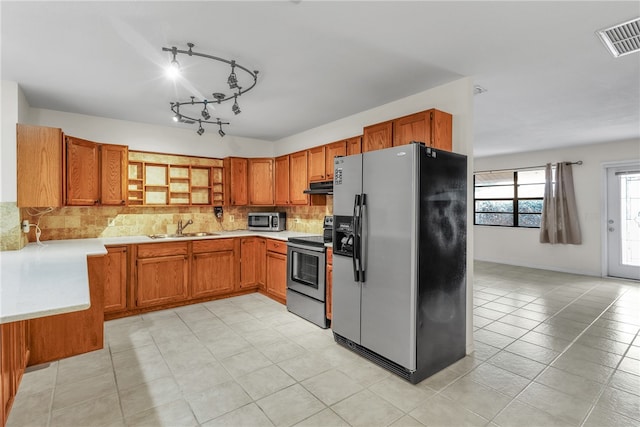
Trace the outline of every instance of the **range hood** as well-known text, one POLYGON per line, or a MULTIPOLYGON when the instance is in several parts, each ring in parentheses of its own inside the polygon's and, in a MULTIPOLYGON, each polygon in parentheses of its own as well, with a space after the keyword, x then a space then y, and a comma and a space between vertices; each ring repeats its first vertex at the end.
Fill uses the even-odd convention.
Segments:
POLYGON ((311 182, 309 188, 302 192, 306 194, 319 195, 328 195, 326 194, 333 195, 333 181, 323 181, 321 182, 311 182))

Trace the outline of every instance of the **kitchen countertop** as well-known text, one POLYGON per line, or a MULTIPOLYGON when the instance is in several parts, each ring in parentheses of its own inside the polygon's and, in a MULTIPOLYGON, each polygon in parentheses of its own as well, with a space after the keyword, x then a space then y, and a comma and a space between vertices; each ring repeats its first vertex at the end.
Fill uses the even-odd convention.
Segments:
POLYGON ((290 237, 309 236, 315 234, 288 231, 274 232, 264 232, 241 230, 234 231, 216 231, 217 235, 209 236, 153 239, 147 236, 130 236, 102 238, 45 241, 42 246, 32 242, 19 251, 0 251, 0 324, 84 310, 90 307, 87 261, 86 256, 106 254, 105 246, 129 244, 151 243, 256 236, 286 241, 290 237))

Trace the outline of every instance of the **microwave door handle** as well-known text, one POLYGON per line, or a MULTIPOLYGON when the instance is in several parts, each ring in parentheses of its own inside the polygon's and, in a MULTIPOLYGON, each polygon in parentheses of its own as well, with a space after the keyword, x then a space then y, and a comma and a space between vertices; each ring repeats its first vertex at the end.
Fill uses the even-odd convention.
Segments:
POLYGON ((355 283, 360 281, 359 274, 360 268, 359 261, 358 246, 357 229, 359 221, 358 218, 359 214, 360 202, 360 194, 355 195, 353 210, 353 233, 352 256, 352 262, 354 278, 355 283))
POLYGON ((364 192, 360 198, 359 218, 358 225, 358 237, 359 267, 359 276, 361 283, 365 282, 366 259, 367 245, 367 231, 368 223, 366 220, 367 216, 366 201, 366 195, 364 192))

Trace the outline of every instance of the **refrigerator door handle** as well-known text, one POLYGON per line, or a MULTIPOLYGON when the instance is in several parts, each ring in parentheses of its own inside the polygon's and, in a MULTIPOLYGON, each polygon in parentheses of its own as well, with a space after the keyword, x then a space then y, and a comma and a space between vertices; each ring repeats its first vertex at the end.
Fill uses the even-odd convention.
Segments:
POLYGON ((358 242, 359 262, 359 274, 360 282, 364 283, 366 280, 365 272, 366 268, 366 262, 365 253, 366 255, 367 242, 365 238, 367 235, 367 224, 365 221, 367 214, 365 207, 366 205, 366 194, 362 193, 360 199, 359 219, 358 224, 358 242))
POLYGON ((354 279, 355 283, 360 281, 360 277, 359 273, 360 269, 359 254, 359 248, 358 229, 359 225, 360 203, 360 193, 355 195, 353 210, 353 239, 352 259, 354 279))

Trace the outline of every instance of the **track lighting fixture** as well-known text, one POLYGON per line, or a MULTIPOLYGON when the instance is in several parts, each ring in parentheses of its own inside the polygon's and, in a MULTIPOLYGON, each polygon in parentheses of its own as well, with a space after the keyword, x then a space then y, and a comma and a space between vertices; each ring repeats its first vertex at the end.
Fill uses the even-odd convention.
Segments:
POLYGON ((237 115, 242 112, 241 111, 237 102, 237 95, 238 94, 234 95, 234 103, 232 107, 232 110, 235 115, 237 115))
POLYGON ((179 106, 176 106, 175 105, 175 103, 171 103, 172 110, 174 109, 174 105, 175 106, 175 113, 173 117, 173 121, 176 122, 180 121, 181 117, 179 113, 179 106))
MULTIPOLYGON (((199 126, 197 132, 201 136, 204 132, 203 123, 218 125, 219 129, 218 133, 222 137, 227 134, 222 130, 222 125, 228 125, 228 122, 224 122, 219 118, 215 121, 211 121, 211 115, 208 108, 208 104, 213 103, 221 104, 223 102, 233 99, 232 112, 236 115, 240 114, 241 110, 237 101, 237 97, 253 89, 257 83, 258 70, 250 70, 239 64, 234 60, 230 60, 206 54, 193 51, 194 43, 187 43, 188 50, 181 50, 174 46, 169 48, 164 46, 162 50, 168 52, 172 55, 169 69, 174 70, 173 76, 181 70, 180 65, 176 58, 178 54, 182 54, 192 57, 199 57, 227 64, 231 66, 231 71, 226 82, 230 89, 234 89, 238 91, 227 95, 223 92, 217 91, 212 91, 212 99, 206 99, 198 100, 192 95, 190 100, 184 102, 176 101, 170 103, 172 113, 174 113, 173 120, 182 123, 192 124, 197 122, 199 126), (188 110, 194 106, 202 105, 202 109, 199 113, 203 119, 197 118, 198 114, 198 109, 191 113, 180 112, 180 107, 189 106, 188 110), (236 74, 236 68, 243 73, 236 74), (241 86, 241 80, 246 87, 241 86), (249 81, 246 81, 248 76, 249 81)), ((195 85, 196 82, 190 82, 195 85)))

